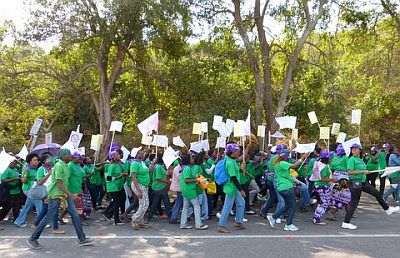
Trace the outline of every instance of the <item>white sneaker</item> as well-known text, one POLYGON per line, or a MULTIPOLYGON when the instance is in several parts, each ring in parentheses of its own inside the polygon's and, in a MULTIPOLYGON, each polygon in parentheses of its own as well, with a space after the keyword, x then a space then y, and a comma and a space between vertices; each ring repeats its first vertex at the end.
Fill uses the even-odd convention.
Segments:
POLYGON ((274 228, 275 224, 276 224, 276 220, 270 215, 269 216, 268 214, 267 219, 271 227, 274 228))
POLYGON ((216 215, 216 216, 219 220, 221 216, 221 213, 219 211, 216 215))
POLYGON ((389 207, 389 209, 385 211, 387 215, 391 215, 391 214, 400 212, 400 207, 398 206, 394 206, 396 207, 389 207))
POLYGON ((249 222, 248 221, 248 219, 244 218, 243 219, 243 223, 249 222))
POLYGON ((292 224, 290 225, 285 225, 284 230, 285 231, 297 231, 300 229, 296 227, 296 226, 292 224))
POLYGON ((318 202, 317 199, 311 199, 310 201, 310 205, 313 205, 317 203, 318 202))
POLYGON ((352 230, 356 230, 357 228, 357 226, 350 223, 347 223, 343 222, 341 228, 346 229, 352 230))
POLYGON ((275 221, 276 224, 281 224, 282 222, 281 218, 277 218, 275 221))

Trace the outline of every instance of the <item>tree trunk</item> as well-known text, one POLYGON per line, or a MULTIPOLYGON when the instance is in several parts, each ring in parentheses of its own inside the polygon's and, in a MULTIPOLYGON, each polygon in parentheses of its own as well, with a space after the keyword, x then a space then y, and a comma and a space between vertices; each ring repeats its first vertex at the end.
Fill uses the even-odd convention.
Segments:
POLYGON ((280 96, 277 109, 276 116, 282 116, 287 105, 287 101, 289 94, 289 90, 292 83, 293 77, 294 72, 297 67, 298 63, 298 59, 302 50, 304 47, 306 41, 315 27, 324 10, 324 6, 327 2, 327 0, 319 0, 319 6, 317 14, 313 17, 311 17, 308 5, 308 1, 305 1, 303 7, 306 19, 306 25, 303 32, 301 37, 297 40, 295 49, 289 57, 288 64, 285 75, 283 86, 283 90, 280 96))
POLYGON ((255 88, 256 116, 255 114, 256 120, 256 124, 259 125, 262 123, 264 104, 263 105, 264 100, 265 88, 260 71, 258 60, 254 49, 247 34, 247 32, 243 26, 241 15, 241 6, 240 0, 232 0, 235 7, 234 14, 233 12, 234 17, 234 21, 235 25, 238 30, 239 34, 240 35, 245 46, 248 58, 249 65, 252 71, 255 81, 255 88))

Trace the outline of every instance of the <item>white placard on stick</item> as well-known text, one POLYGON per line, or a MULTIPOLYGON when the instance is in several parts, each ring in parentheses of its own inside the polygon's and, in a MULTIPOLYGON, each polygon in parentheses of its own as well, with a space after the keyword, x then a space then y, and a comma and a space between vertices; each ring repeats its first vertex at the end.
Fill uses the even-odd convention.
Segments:
POLYGON ((340 133, 340 129, 341 125, 340 123, 333 123, 331 131, 332 136, 333 135, 338 135, 340 133))
POLYGON ((227 119, 226 122, 226 131, 228 135, 226 136, 228 137, 233 133, 235 124, 235 121, 231 119, 227 119))
POLYGON ((13 161, 17 159, 13 156, 7 153, 3 147, 3 149, 0 154, 0 175, 4 172, 13 161))
POLYGON ((192 134, 197 135, 201 135, 202 133, 202 127, 201 123, 193 123, 193 129, 192 134))
POLYGON ((219 130, 218 129, 220 126, 222 122, 223 124, 223 117, 218 115, 214 115, 213 120, 212 128, 215 130, 219 130))
POLYGON ((121 150, 123 153, 122 161, 125 162, 126 162, 126 161, 128 158, 130 154, 130 152, 124 145, 123 147, 122 145, 121 150))
POLYGON ((355 109, 357 110, 352 110, 352 122, 350 123, 360 125, 361 123, 361 116, 362 112, 361 109, 355 109))
POLYGON ((286 129, 284 128, 291 129, 295 129, 296 127, 296 125, 297 117, 293 116, 285 116, 283 117, 276 117, 275 119, 279 125, 280 129, 286 129))
POLYGON ((206 122, 202 122, 201 125, 201 129, 202 133, 207 133, 208 131, 208 123, 206 122))
POLYGON ((153 137, 151 136, 146 135, 142 135, 141 144, 146 145, 148 146, 152 144, 153 140, 153 137))
POLYGON ((310 153, 314 151, 315 149, 316 143, 312 143, 308 144, 297 144, 295 150, 294 148, 294 152, 301 153, 301 154, 306 153, 310 153))
POLYGON ((168 146, 168 137, 165 135, 154 135, 152 145, 160 147, 167 148, 168 146))
POLYGON ((91 149, 95 151, 99 151, 102 143, 103 141, 103 135, 97 134, 99 135, 92 135, 91 139, 90 148, 91 149))
POLYGON ((70 137, 68 141, 72 144, 75 149, 77 149, 78 148, 83 136, 83 134, 76 131, 72 131, 70 135, 70 137))
POLYGON ((294 129, 292 129, 292 140, 293 140, 297 141, 298 139, 298 129, 296 128, 294 129))
POLYGON ((116 132, 122 132, 123 123, 120 121, 112 121, 110 127, 109 131, 116 132))
POLYGON ((330 127, 320 127, 320 139, 324 140, 328 140, 330 137, 330 127))
POLYGON ((336 142, 339 143, 344 143, 346 139, 347 135, 347 134, 343 132, 339 132, 339 134, 338 134, 336 142))
POLYGON ((32 136, 37 135, 39 132, 41 126, 43 122, 43 119, 39 118, 36 118, 34 122, 34 123, 31 128, 30 133, 29 135, 32 136))
POLYGON ((49 132, 45 134, 45 144, 49 144, 52 143, 52 132, 49 132))
POLYGON ((235 123, 234 130, 234 137, 241 137, 245 136, 245 129, 246 125, 245 121, 241 120, 239 120, 235 123))
POLYGON ((313 124, 318 123, 318 119, 316 115, 315 111, 311 111, 313 112, 309 112, 308 115, 309 119, 312 125, 313 124))
POLYGON ((266 127, 263 125, 259 125, 257 129, 257 136, 263 138, 265 137, 266 127))
POLYGON ((216 149, 221 148, 225 148, 226 146, 226 137, 218 137, 216 143, 216 147, 215 147, 216 149))

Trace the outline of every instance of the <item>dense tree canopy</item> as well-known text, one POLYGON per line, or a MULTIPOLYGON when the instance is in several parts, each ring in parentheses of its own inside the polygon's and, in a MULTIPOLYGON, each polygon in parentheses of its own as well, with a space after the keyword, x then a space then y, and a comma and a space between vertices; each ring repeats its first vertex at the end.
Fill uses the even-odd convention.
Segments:
MULTIPOLYGON (((51 131, 56 142, 65 143, 70 131, 80 124, 85 135, 101 133, 106 135, 112 119, 124 121, 124 132, 118 140, 129 146, 140 144, 140 134, 135 125, 155 111, 160 111, 161 132, 171 135, 179 134, 187 141, 196 139, 191 134, 192 122, 211 121, 214 114, 234 119, 245 119, 249 107, 254 115, 253 129, 262 122, 272 127, 274 115, 297 115, 301 142, 318 139, 318 127, 309 123, 307 113, 315 109, 322 125, 329 126, 334 122, 342 123, 342 130, 352 136, 358 135, 358 128, 350 124, 351 110, 357 108, 364 110, 360 136, 367 145, 386 141, 398 142, 397 136, 400 131, 400 42, 400 6, 394 1, 314 1, 310 0, 286 1, 274 6, 268 1, 201 1, 167 0, 163 1, 85 0, 58 1, 36 0, 37 4, 24 31, 18 34, 12 44, 4 43, 4 36, 13 32, 12 25, 0 25, 0 145, 15 152, 29 140, 29 130, 35 117, 43 117, 45 122, 38 141, 42 141, 45 133, 51 131), (56 36, 60 43, 47 52, 35 46, 32 42, 56 36)), ((217 133, 211 132, 210 137, 214 138, 217 133)))

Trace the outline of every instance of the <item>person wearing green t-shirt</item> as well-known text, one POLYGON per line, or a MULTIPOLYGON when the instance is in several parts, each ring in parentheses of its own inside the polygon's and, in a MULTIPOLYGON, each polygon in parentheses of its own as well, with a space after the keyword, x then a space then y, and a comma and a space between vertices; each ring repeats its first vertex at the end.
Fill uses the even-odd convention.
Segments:
POLYGON ((136 159, 131 163, 130 168, 131 187, 138 200, 138 207, 136 211, 132 216, 132 227, 137 230, 138 229, 147 227, 145 223, 144 218, 149 206, 149 202, 148 189, 150 182, 149 168, 144 161, 144 151, 140 150, 136 155, 136 159))
POLYGON ((17 169, 17 161, 12 161, 6 170, 2 173, 0 178, 2 183, 6 183, 9 188, 9 194, 6 200, 1 204, 2 208, 0 211, 0 222, 6 217, 10 210, 12 210, 13 216, 14 218, 18 217, 21 207, 21 199, 22 195, 20 187, 21 182, 19 173, 17 169))
MULTIPOLYGON (((385 169, 388 165, 388 163, 389 157, 393 150, 392 145, 388 143, 384 143, 386 144, 383 144, 383 149, 380 150, 378 154, 378 158, 379 168, 380 170, 385 169)), ((380 185, 379 190, 382 195, 384 194, 386 183, 386 176, 384 177, 381 176, 382 174, 379 175, 380 181, 380 185)))
MULTIPOLYGON (((205 161, 206 155, 207 154, 203 151, 199 152, 201 153, 196 153, 193 155, 193 159, 194 163, 192 167, 193 172, 196 177, 203 176, 205 175, 203 174, 207 174, 203 165, 205 161)), ((203 221, 208 220, 209 216, 208 201, 209 198, 205 190, 201 189, 200 186, 197 186, 197 191, 200 193, 199 198, 201 210, 201 217, 203 221)))
POLYGON ((245 192, 246 195, 244 199, 245 199, 245 214, 249 215, 253 215, 256 214, 255 211, 251 210, 250 205, 250 193, 249 189, 250 183, 252 180, 254 181, 256 170, 254 159, 254 154, 250 155, 252 156, 246 157, 246 168, 244 171, 240 169, 240 180, 241 186, 245 192))
POLYGON ((163 154, 160 152, 153 160, 153 162, 149 169, 152 171, 152 183, 151 187, 152 191, 152 198, 151 207, 149 213, 149 219, 151 219, 157 211, 162 201, 165 208, 165 214, 160 214, 159 218, 164 219, 169 218, 170 214, 171 206, 168 195, 169 178, 162 158, 163 154))
POLYGON ((88 186, 91 197, 92 204, 94 209, 97 210, 102 208, 102 203, 103 197, 105 193, 104 184, 104 178, 102 175, 104 170, 104 166, 98 165, 94 165, 92 159, 88 157, 86 157, 84 161, 84 166, 85 174, 87 175, 88 179, 88 186))
MULTIPOLYGON (((41 156, 41 164, 42 164, 39 168, 37 172, 37 184, 45 186, 46 188, 48 187, 50 182, 50 178, 52 174, 52 157, 49 155, 45 154, 41 156)), ((34 222, 34 226, 38 226, 42 219, 46 216, 48 209, 48 198, 46 197, 43 201, 43 207, 42 211, 37 217, 34 222)), ((51 233, 54 234, 63 234, 66 232, 60 229, 59 230, 59 225, 58 221, 59 219, 58 212, 51 221, 51 224, 53 229, 51 233)))
POLYGON ((125 204, 126 196, 124 188, 125 178, 128 174, 126 170, 126 166, 124 164, 121 160, 123 156, 122 150, 118 149, 110 153, 111 158, 110 163, 105 165, 106 188, 107 192, 111 197, 111 201, 109 205, 103 213, 104 217, 108 220, 111 220, 112 216, 114 219, 114 225, 121 225, 123 224, 120 219, 120 211, 122 215, 125 211, 125 204))
MULTIPOLYGON (((375 146, 373 147, 372 147, 369 156, 368 154, 367 165, 367 169, 368 171, 372 171, 379 170, 379 157, 377 148, 375 146)), ((379 172, 374 172, 376 173, 369 173, 367 176, 367 182, 373 186, 375 189, 376 187, 376 180, 379 174, 379 172)))
POLYGON ((246 168, 246 165, 243 161, 240 166, 238 165, 237 161, 241 155, 241 149, 239 145, 235 143, 230 143, 226 145, 225 153, 226 151, 224 163, 225 167, 225 171, 228 177, 227 181, 223 186, 223 190, 225 194, 225 199, 218 225, 219 227, 218 231, 221 233, 229 233, 231 232, 227 227, 229 215, 234 204, 236 205, 235 222, 235 227, 239 229, 244 229, 243 222, 244 215, 245 209, 245 193, 240 183, 240 169, 245 172, 246 168))
POLYGON ((27 219, 29 214, 31 210, 35 207, 38 215, 42 211, 43 205, 43 200, 36 200, 29 197, 29 191, 36 183, 37 172, 39 163, 39 158, 37 154, 29 154, 26 158, 27 165, 23 169, 21 178, 21 182, 23 183, 22 187, 23 193, 27 196, 24 207, 21 210, 18 217, 14 222, 15 225, 19 227, 26 227, 27 223, 27 219))
POLYGON ((350 184, 351 200, 347 209, 344 221, 341 228, 353 230, 358 227, 350 223, 352 217, 357 207, 361 197, 361 193, 365 192, 375 197, 378 202, 388 215, 390 215, 395 212, 400 212, 400 207, 389 207, 378 190, 377 190, 366 181, 366 175, 368 172, 366 165, 361 158, 361 153, 362 147, 358 144, 353 144, 351 147, 351 155, 348 161, 347 165, 348 173, 350 177, 350 184))
POLYGON ((291 175, 290 170, 298 168, 306 157, 305 155, 298 161, 294 164, 288 163, 289 155, 289 151, 285 148, 274 161, 273 163, 275 171, 276 189, 283 198, 285 203, 284 207, 280 209, 277 209, 273 215, 268 215, 267 218, 272 228, 276 224, 276 220, 279 218, 287 211, 288 215, 287 221, 284 230, 287 231, 297 231, 298 229, 293 223, 293 221, 296 209, 296 198, 294 190, 295 182, 295 178, 291 175))
POLYGON ((188 154, 181 154, 181 165, 183 169, 182 174, 179 179, 179 185, 182 193, 183 199, 183 205, 180 224, 180 229, 190 229, 193 227, 187 224, 188 215, 188 211, 190 204, 193 206, 195 222, 195 228, 199 230, 205 230, 209 226, 202 224, 201 213, 200 201, 200 197, 202 193, 198 191, 198 182, 197 178, 198 176, 196 171, 192 169, 192 164, 194 163, 194 159, 188 154))
POLYGON ((70 174, 67 163, 71 160, 71 152, 67 149, 61 149, 59 152, 59 161, 55 165, 51 177, 51 181, 48 190, 48 197, 49 201, 48 206, 48 210, 45 216, 36 228, 27 242, 32 249, 40 249, 42 248, 38 241, 49 220, 53 219, 58 212, 61 203, 67 198, 68 205, 67 210, 71 217, 74 228, 78 238, 80 246, 92 245, 92 241, 85 236, 80 220, 79 216, 76 211, 74 203, 74 195, 68 191, 69 176, 70 174))
POLYGON ((331 176, 331 170, 329 164, 329 150, 322 150, 320 153, 320 159, 318 164, 322 168, 320 172, 320 179, 315 182, 315 190, 318 195, 319 199, 317 207, 314 212, 313 219, 313 223, 319 225, 325 225, 326 223, 320 221, 326 212, 330 207, 332 203, 332 185, 335 180, 331 176))

